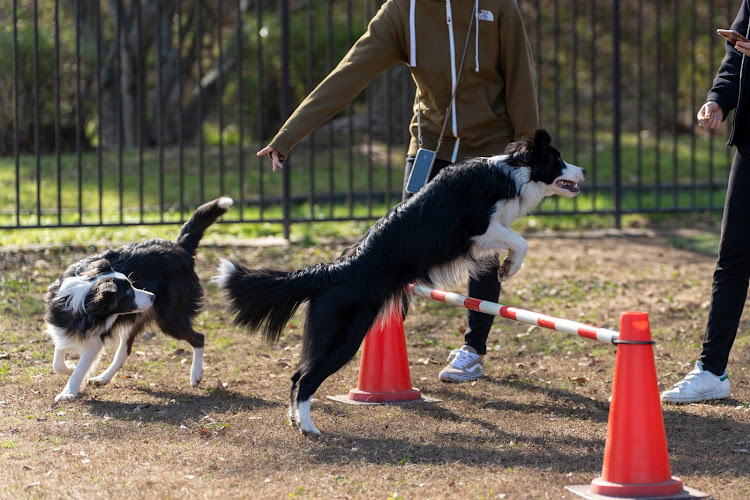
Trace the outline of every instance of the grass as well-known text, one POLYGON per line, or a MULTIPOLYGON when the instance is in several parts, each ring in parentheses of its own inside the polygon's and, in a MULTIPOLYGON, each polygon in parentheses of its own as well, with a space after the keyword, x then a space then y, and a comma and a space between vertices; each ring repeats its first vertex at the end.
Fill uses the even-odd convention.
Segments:
MULTIPOLYGON (((12 157, 0 157, 0 183, 11 188, 0 193, 0 226, 29 226, 178 223, 199 201, 225 195, 244 201, 241 220, 259 222, 281 220, 284 174, 270 172, 268 159, 254 157, 254 146, 245 149, 227 148, 220 162, 217 147, 207 147, 202 154, 195 148, 168 148, 161 150, 127 151, 120 155, 113 151, 94 152, 62 155, 58 158, 53 155, 23 156, 18 159, 18 170, 12 157)), ((645 134, 624 134, 622 138, 620 172, 622 188, 620 204, 625 212, 633 211, 703 209, 716 210, 722 207, 729 155, 721 141, 679 135, 674 142, 662 138, 659 142, 645 134)), ((290 193, 295 200, 315 195, 316 203, 294 202, 291 217, 314 220, 335 217, 377 217, 399 199, 402 179, 403 148, 388 149, 382 143, 373 143, 371 156, 367 145, 360 145, 351 154, 342 146, 336 146, 331 160, 325 147, 319 144, 312 159, 304 142, 289 159, 290 193), (340 198, 350 189, 355 193, 374 192, 371 200, 340 198), (332 205, 329 197, 338 195, 332 205), (392 193, 389 200, 382 193, 392 193)), ((596 145, 572 151, 573 140, 564 141, 563 155, 590 171, 582 193, 574 199, 556 199, 542 205, 539 212, 610 212, 616 208, 612 187, 615 169, 611 134, 598 133, 596 145)))

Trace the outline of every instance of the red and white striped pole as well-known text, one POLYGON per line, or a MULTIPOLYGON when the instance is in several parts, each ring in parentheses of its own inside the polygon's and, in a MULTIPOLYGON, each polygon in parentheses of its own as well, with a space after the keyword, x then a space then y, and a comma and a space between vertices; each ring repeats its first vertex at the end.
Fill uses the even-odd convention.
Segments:
POLYGON ((488 301, 481 300, 455 293, 432 289, 414 283, 410 288, 413 294, 460 307, 489 314, 562 332, 574 334, 601 342, 616 344, 620 334, 616 331, 549 316, 488 301))

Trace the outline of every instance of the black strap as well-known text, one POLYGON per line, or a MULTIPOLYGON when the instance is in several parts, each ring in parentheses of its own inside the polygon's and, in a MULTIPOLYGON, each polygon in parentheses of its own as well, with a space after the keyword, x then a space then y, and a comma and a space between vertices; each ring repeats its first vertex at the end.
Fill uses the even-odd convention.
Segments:
POLYGON ((651 340, 621 340, 617 339, 619 340, 614 340, 611 342, 615 345, 623 344, 632 345, 651 345, 655 344, 655 341, 651 340))

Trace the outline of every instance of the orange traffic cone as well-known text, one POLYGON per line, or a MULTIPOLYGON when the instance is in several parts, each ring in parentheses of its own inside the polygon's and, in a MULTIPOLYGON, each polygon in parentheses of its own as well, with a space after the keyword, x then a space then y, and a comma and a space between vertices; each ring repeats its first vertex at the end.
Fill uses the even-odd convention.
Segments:
POLYGON ((363 403, 374 403, 408 401, 421 399, 421 393, 419 389, 412 387, 406 347, 402 315, 400 308, 394 308, 388 315, 377 321, 365 338, 362 349, 360 368, 357 388, 349 390, 348 399, 363 403))
POLYGON ((622 314, 616 359, 606 441, 605 446, 602 476, 593 480, 589 488, 579 491, 575 486, 568 489, 586 497, 593 498, 627 497, 632 498, 699 498, 708 496, 695 490, 684 488, 681 480, 671 475, 663 417, 658 387, 648 315, 644 312, 627 312, 622 314))

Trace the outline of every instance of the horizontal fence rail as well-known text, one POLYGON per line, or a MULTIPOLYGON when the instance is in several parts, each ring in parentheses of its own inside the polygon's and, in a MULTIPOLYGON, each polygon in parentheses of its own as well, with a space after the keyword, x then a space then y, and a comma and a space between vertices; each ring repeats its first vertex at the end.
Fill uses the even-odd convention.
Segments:
MULTIPOLYGON (((287 238, 291 224, 321 221, 374 220, 400 201, 408 133, 415 88, 406 66, 394 67, 374 80, 350 106, 313 132, 293 150, 282 173, 272 173, 269 159, 255 156, 304 97, 331 71, 366 28, 382 0, 219 0, 63 1, 13 0, 0 13, 0 54, 7 63, 0 82, 0 228, 174 224, 185 220, 194 206, 222 194, 234 197, 238 206, 223 221, 281 225, 287 238)), ((713 134, 697 126, 695 117, 724 54, 724 45, 715 29, 729 27, 738 3, 727 0, 696 1, 594 0, 520 0, 520 6, 535 55, 542 123, 567 161, 583 166, 590 172, 579 197, 546 200, 537 214, 609 214, 617 227, 625 214, 722 210, 731 152, 725 145, 726 125, 713 134)))

